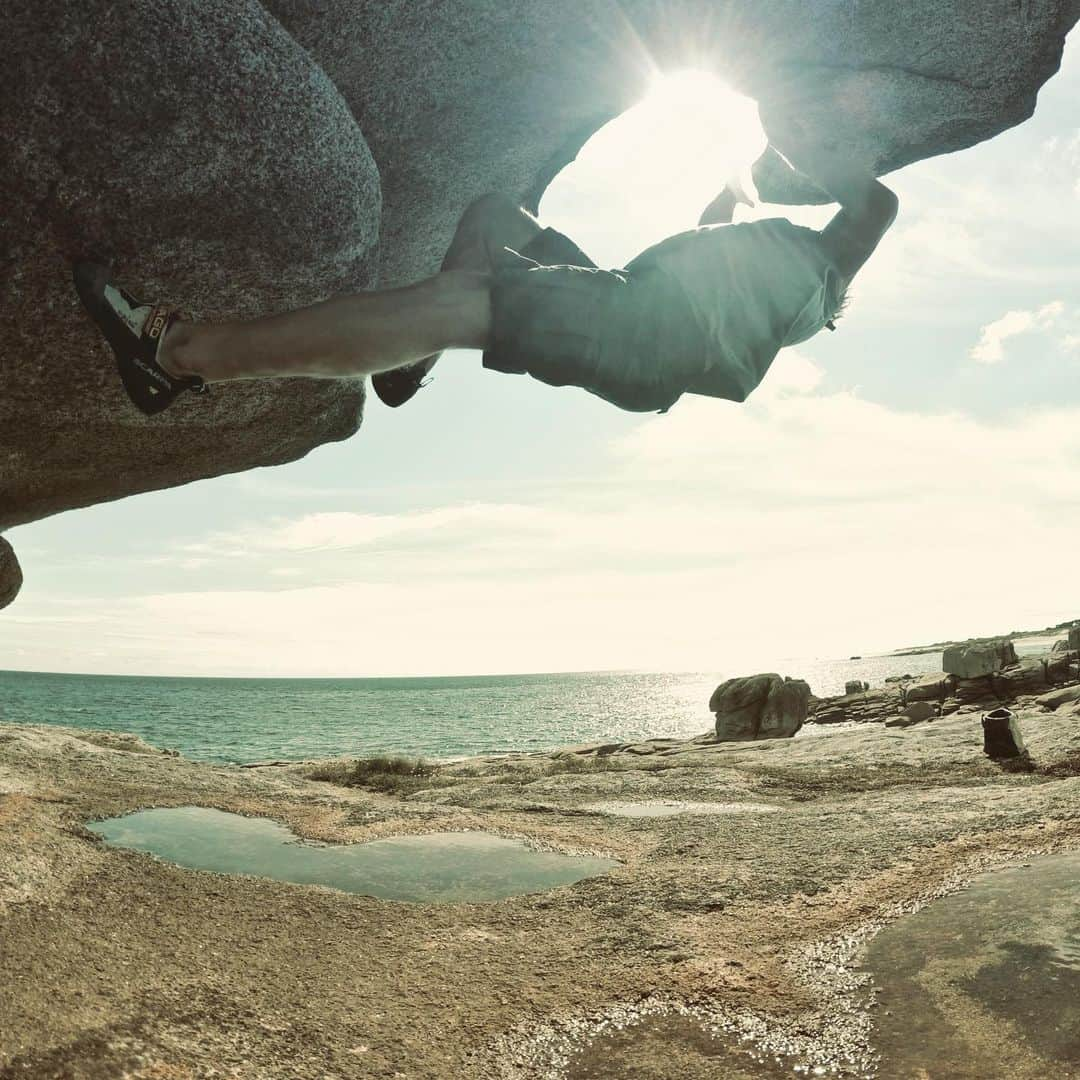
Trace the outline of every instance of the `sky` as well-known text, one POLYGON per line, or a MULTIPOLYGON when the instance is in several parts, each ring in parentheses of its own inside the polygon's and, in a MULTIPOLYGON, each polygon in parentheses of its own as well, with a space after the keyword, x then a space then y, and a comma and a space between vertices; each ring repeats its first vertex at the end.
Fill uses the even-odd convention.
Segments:
MULTIPOLYGON (((1044 626, 1080 615, 1080 138, 1074 104, 1080 97, 1080 39, 1073 35, 1060 73, 1043 88, 1034 118, 985 144, 908 167, 887 179, 901 198, 900 218, 853 286, 854 302, 837 329, 781 353, 760 389, 743 405, 686 395, 666 416, 627 414, 579 390, 483 371, 478 352, 447 353, 429 386, 401 410, 387 410, 371 394, 360 434, 290 465, 229 476, 68 513, 10 531, 27 579, 19 599, 0 616, 0 668, 168 675, 363 676, 632 669, 739 673, 793 657, 847 657, 920 642, 1044 626)), ((604 128, 552 185, 541 206, 541 218, 571 234, 601 264, 618 265, 665 235, 693 227, 702 208, 762 142, 752 105, 684 76, 604 128)), ((830 209, 766 207, 736 217, 784 216, 819 228, 830 209)))

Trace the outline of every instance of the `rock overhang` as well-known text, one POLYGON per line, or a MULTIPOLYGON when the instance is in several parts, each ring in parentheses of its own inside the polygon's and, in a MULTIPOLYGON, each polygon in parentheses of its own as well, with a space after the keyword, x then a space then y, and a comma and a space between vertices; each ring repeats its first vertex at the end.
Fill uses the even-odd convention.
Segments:
MULTIPOLYGON (((713 68, 760 102, 764 119, 796 109, 805 127, 886 171, 990 137, 1031 115, 1039 88, 1057 69, 1065 36, 1080 15, 1080 0, 1043 0, 863 5, 832 0, 718 3, 713 0, 556 0, 539 6, 515 0, 325 0, 246 0, 227 6, 89 2, 80 6, 23 0, 5 13, 7 63, 0 78, 0 187, 6 248, 0 268, 0 529, 75 507, 295 458, 326 441, 349 437, 360 425, 364 390, 358 381, 285 380, 272 386, 230 386, 148 422, 131 412, 114 381, 109 357, 78 310, 67 276, 72 258, 111 260, 123 276, 206 317, 243 316, 309 303, 334 292, 410 280, 435 269, 462 206, 486 190, 507 190, 534 207, 548 183, 596 130, 639 98, 658 69, 713 68)), ((793 185, 789 171, 768 151, 754 172, 762 197, 778 201, 818 201, 821 193, 793 185)))

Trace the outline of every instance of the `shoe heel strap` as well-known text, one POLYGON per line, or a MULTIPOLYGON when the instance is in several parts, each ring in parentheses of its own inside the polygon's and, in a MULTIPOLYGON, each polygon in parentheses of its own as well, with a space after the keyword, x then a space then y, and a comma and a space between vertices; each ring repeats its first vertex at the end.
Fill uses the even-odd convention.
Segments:
MULTIPOLYGON (((177 309, 166 306, 154 306, 150 311, 144 323, 141 337, 153 348, 155 364, 160 368, 156 358, 167 332, 174 323, 183 319, 183 314, 177 309)), ((179 385, 190 391, 198 393, 205 392, 208 388, 202 377, 197 375, 181 376, 170 376, 168 377, 179 385)))

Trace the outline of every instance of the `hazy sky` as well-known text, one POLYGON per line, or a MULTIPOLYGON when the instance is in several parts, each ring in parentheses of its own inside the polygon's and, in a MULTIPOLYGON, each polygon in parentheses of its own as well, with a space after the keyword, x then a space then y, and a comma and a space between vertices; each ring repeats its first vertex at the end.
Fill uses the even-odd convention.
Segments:
MULTIPOLYGON (((583 392, 482 371, 478 353, 449 354, 413 404, 393 412, 371 397, 361 434, 296 462, 66 514, 10 532, 27 576, 22 595, 0 618, 0 667, 120 673, 314 675, 442 674, 629 668, 718 671, 769 667, 776 658, 867 653, 913 642, 1047 624, 1080 615, 1080 130, 1080 49, 1074 40, 1031 121, 985 145, 911 167, 890 178, 901 198, 901 218, 854 286, 854 303, 838 329, 781 354, 766 382, 745 406, 686 396, 665 417, 625 414, 583 392)), ((618 264, 664 235, 688 227, 726 178, 731 146, 754 145, 744 114, 723 100, 704 112, 677 94, 629 113, 604 130, 551 188, 541 212, 604 263, 618 264)), ((819 226, 829 210, 761 209, 819 226)))

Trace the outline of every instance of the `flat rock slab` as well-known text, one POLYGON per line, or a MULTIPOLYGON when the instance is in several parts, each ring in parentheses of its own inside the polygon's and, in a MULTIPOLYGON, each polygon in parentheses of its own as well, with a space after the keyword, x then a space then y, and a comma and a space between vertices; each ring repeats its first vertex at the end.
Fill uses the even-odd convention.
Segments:
MULTIPOLYGON (((981 755, 977 717, 949 718, 894 736, 877 725, 801 739, 730 745, 721 753, 689 753, 672 767, 629 755, 613 768, 552 775, 547 754, 455 763, 431 778, 432 788, 404 799, 307 780, 306 767, 245 770, 184 760, 133 738, 40 725, 0 724, 0 1075, 37 1076, 208 1075, 226 1064, 242 1080, 312 1080, 329 1075, 531 1080, 551 1076, 552 1024, 580 1017, 564 1034, 588 1037, 614 1002, 639 1003, 650 995, 709 1003, 746 1018, 756 1039, 788 1017, 769 1049, 827 1065, 845 1047, 845 1001, 805 979, 823 965, 799 959, 818 942, 845 937, 877 910, 939 886, 973 861, 1080 845, 1074 778, 1006 775, 981 755), (309 842, 354 843, 412 834, 485 830, 526 839, 533 849, 601 855, 623 865, 570 887, 486 904, 416 905, 274 881, 192 871, 97 842, 82 824, 145 808, 185 805, 275 819, 309 842), (784 799, 783 813, 680 815, 643 822, 579 811, 596 801, 721 801, 765 804, 784 799)), ((664 1080, 697 1076, 719 1049, 657 1034, 645 1061, 664 1080)), ((1023 718, 1037 761, 1058 761, 1076 744, 1060 717, 1040 710, 1023 718)))
POLYGON ((1080 912, 1075 885, 1080 876, 1080 854, 1066 854, 1030 860, 1027 865, 984 875, 965 888, 886 928, 870 943, 864 963, 880 990, 876 1020, 876 1042, 882 1057, 882 1080, 915 1076, 946 1076, 954 1080, 981 1080, 992 1075, 1031 1079, 1070 1075, 1080 1059, 1080 912))

